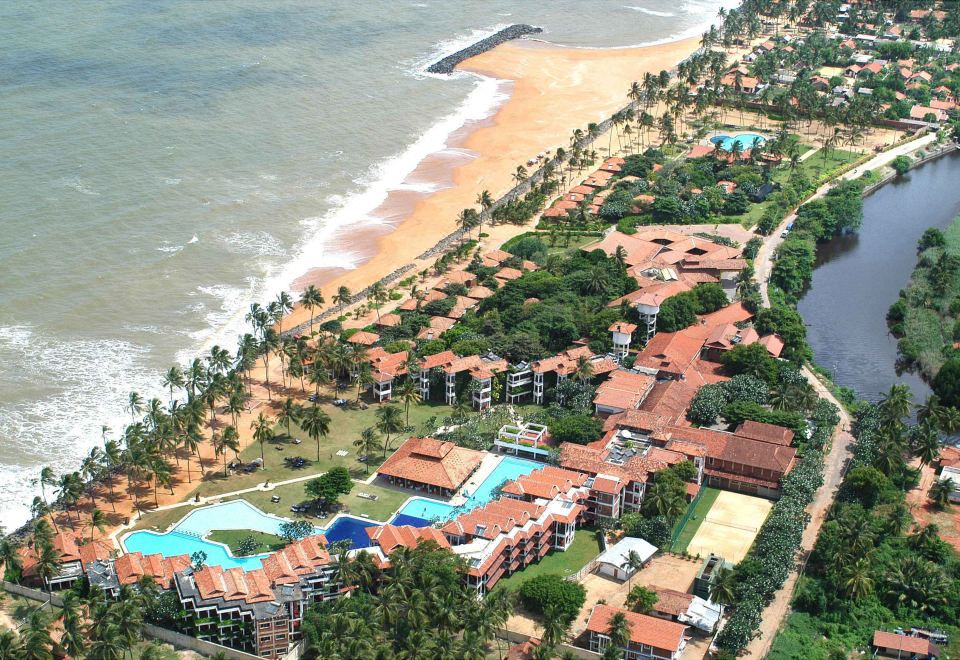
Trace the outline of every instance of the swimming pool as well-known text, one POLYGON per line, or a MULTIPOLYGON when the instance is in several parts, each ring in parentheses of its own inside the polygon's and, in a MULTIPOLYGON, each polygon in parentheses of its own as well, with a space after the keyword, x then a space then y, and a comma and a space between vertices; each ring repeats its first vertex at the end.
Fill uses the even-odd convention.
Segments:
POLYGON ((714 144, 720 143, 722 148, 727 152, 731 151, 735 142, 738 144, 741 151, 746 151, 753 148, 756 144, 763 144, 767 139, 763 136, 758 134, 748 133, 743 133, 732 137, 727 135, 718 135, 709 139, 714 144))
POLYGON ((468 497, 466 502, 459 507, 435 500, 417 497, 411 498, 396 514, 427 520, 447 520, 460 513, 468 511, 483 505, 494 499, 494 492, 504 483, 542 468, 543 464, 528 460, 510 456, 505 456, 488 476, 480 483, 471 495, 465 486, 462 494, 468 497))
MULTIPOLYGON (((166 557, 203 551, 207 556, 206 563, 227 568, 240 567, 247 571, 261 567, 261 560, 266 554, 238 557, 233 556, 226 546, 202 538, 214 530, 250 530, 279 535, 281 525, 286 519, 263 512, 245 500, 236 500, 209 506, 192 511, 167 532, 138 531, 130 533, 121 542, 127 552, 140 552, 145 555, 158 553, 166 557)), ((365 529, 382 523, 340 514, 326 528, 314 527, 314 532, 325 536, 329 543, 350 539, 353 549, 371 545, 365 529)))

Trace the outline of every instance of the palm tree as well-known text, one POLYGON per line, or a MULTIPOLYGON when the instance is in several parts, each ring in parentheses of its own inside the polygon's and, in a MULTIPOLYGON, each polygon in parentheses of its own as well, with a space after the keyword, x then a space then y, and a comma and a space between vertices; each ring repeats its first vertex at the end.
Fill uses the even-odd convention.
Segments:
POLYGON ((630 640, 630 627, 625 615, 623 612, 618 611, 610 618, 608 632, 611 646, 619 651, 626 648, 630 640))
POLYGON ((143 410, 144 401, 140 394, 134 391, 129 393, 127 409, 130 412, 132 421, 136 421, 136 415, 140 414, 143 410))
POLYGON ((940 437, 934 429, 927 426, 925 422, 916 427, 917 432, 913 439, 914 449, 914 455, 919 458, 922 464, 929 465, 935 462, 939 457, 941 449, 940 437))
POLYGON ((528 172, 524 166, 520 165, 516 169, 512 175, 513 180, 515 181, 516 185, 519 185, 528 179, 528 172))
POLYGON ((260 444, 261 454, 261 459, 265 467, 264 448, 264 443, 272 440, 274 436, 272 425, 261 411, 256 419, 252 422, 250 427, 253 431, 253 438, 260 444))
POLYGON ((848 597, 855 601, 859 600, 873 593, 874 589, 874 581, 870 574, 870 561, 864 557, 853 563, 844 570, 842 587, 848 597))
POLYGON ((13 631, 5 630, 0 632, 0 658, 8 658, 13 659, 22 657, 23 650, 18 636, 13 631))
POLYGON ((63 597, 60 616, 63 630, 60 645, 71 657, 83 657, 87 644, 87 633, 83 615, 82 604, 80 598, 73 590, 66 592, 63 597))
POLYGON ((378 325, 380 321, 380 308, 383 302, 387 301, 388 295, 382 282, 377 281, 369 288, 369 297, 374 303, 374 307, 376 312, 378 325))
POLYGON ((354 441, 353 445, 358 448, 358 452, 364 456, 365 472, 369 475, 369 457, 374 451, 382 448, 379 440, 379 436, 376 429, 372 427, 368 427, 363 430, 359 438, 354 441))
POLYGON ((552 605, 547 605, 544 610, 544 615, 542 623, 543 629, 541 636, 542 643, 550 648, 555 648, 558 644, 562 643, 568 629, 566 617, 556 610, 559 609, 552 605))
POLYGON ((934 504, 937 508, 944 509, 949 503, 949 498, 953 491, 953 481, 949 478, 942 478, 937 480, 933 483, 928 491, 928 497, 934 504))
POLYGON ((227 450, 234 451, 235 457, 239 458, 239 434, 236 428, 232 425, 224 428, 219 441, 221 452, 223 456, 225 475, 227 474, 226 455, 227 450))
POLYGON ((388 405, 382 407, 376 411, 377 424, 376 429, 385 435, 385 439, 383 445, 383 455, 385 459, 386 452, 390 449, 390 435, 401 431, 403 427, 400 409, 394 405, 388 405))
POLYGON ((0 539, 0 562, 2 562, 4 567, 4 579, 18 583, 22 572, 22 560, 17 547, 9 537, 0 539))
POLYGON ((342 316, 344 306, 350 303, 352 298, 352 294, 347 286, 340 286, 333 298, 333 302, 339 305, 340 311, 340 315, 342 316))
POLYGON ((100 660, 121 660, 124 656, 127 647, 125 641, 121 636, 116 625, 110 623, 105 626, 103 632, 90 648, 88 657, 100 660))
POLYGON ((308 435, 312 439, 316 442, 317 452, 317 461, 320 461, 320 441, 321 437, 326 437, 330 429, 331 419, 329 415, 322 409, 318 405, 314 405, 302 411, 300 426, 308 435))
POLYGON ((636 572, 643 567, 643 558, 634 550, 630 550, 621 567, 630 573, 630 577, 628 579, 628 592, 632 584, 632 579, 636 572))
POLYGON ((18 660, 49 660, 54 657, 52 651, 53 643, 49 630, 51 621, 47 616, 45 610, 37 609, 30 616, 25 634, 22 635, 22 648, 18 660))
POLYGON ((309 285, 301 295, 300 302, 302 306, 310 311, 310 321, 309 330, 311 335, 313 334, 314 314, 315 309, 324 304, 325 300, 320 290, 313 285, 309 285))
POLYGON ((410 406, 418 404, 422 401, 422 397, 418 388, 411 378, 407 378, 398 388, 397 392, 398 398, 404 405, 406 418, 406 426, 409 426, 409 418, 410 406))
POLYGON ((479 224, 479 215, 475 209, 469 208, 465 208, 458 214, 457 221, 458 226, 463 233, 470 239, 470 232, 475 225, 479 224))
POLYGON ((36 562, 34 568, 36 573, 47 587, 48 594, 52 593, 50 582, 52 578, 59 574, 61 563, 60 554, 53 545, 52 541, 48 538, 41 538, 36 549, 36 562))
POLYGON ((482 234, 482 230, 483 214, 489 214, 495 202, 492 196, 488 190, 484 190, 478 194, 475 201, 481 208, 481 213, 478 218, 479 234, 482 234))
POLYGON ((93 542, 93 533, 96 528, 102 535, 108 522, 105 514, 98 508, 94 508, 92 512, 89 524, 90 526, 90 541, 93 542))
POLYGON ((900 384, 895 384, 883 395, 878 405, 880 409, 883 421, 889 424, 901 424, 903 418, 910 414, 910 389, 908 385, 900 384))
POLYGON ((259 349, 263 357, 265 382, 268 395, 268 400, 271 400, 271 391, 269 376, 269 357, 271 353, 277 351, 281 345, 281 336, 272 328, 268 328, 263 329, 263 336, 259 345, 259 349))
POLYGON ((301 418, 303 410, 300 405, 295 402, 292 398, 287 398, 282 405, 276 421, 285 427, 287 438, 291 438, 290 423, 298 423, 301 418))
POLYGON ((722 607, 727 606, 735 602, 736 598, 736 576, 732 569, 724 567, 720 567, 715 571, 713 580, 710 586, 710 600, 716 603, 722 607))

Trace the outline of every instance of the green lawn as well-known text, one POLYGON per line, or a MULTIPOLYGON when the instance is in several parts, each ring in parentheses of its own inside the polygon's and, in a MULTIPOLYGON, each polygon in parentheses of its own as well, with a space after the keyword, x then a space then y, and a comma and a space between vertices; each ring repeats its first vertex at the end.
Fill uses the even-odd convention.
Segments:
POLYGON ((246 530, 212 530, 207 537, 209 540, 227 545, 235 556, 240 556, 239 547, 242 540, 248 536, 252 537, 261 544, 257 552, 259 553, 282 549, 288 543, 281 537, 276 535, 258 531, 246 530))
POLYGON ((691 514, 686 523, 681 530, 671 548, 671 552, 680 553, 685 551, 694 536, 720 493, 720 490, 713 488, 705 488, 703 493, 693 506, 691 514))
MULTIPOLYGON (((285 427, 275 426, 275 439, 261 446, 256 442, 241 452, 241 460, 248 462, 263 455, 265 467, 250 474, 238 473, 225 478, 221 464, 218 470, 208 471, 203 481, 190 495, 208 496, 253 487, 265 481, 277 482, 323 472, 338 465, 348 468, 354 478, 364 478, 368 473, 364 465, 357 458, 357 449, 353 444, 364 428, 376 425, 376 412, 380 406, 372 403, 366 410, 355 408, 342 408, 323 402, 322 407, 331 419, 329 436, 320 439, 320 457, 317 461, 317 444, 295 425, 291 425, 291 435, 287 437, 285 427), (286 466, 284 458, 302 456, 307 462, 302 468, 294 469, 286 466), (346 451, 348 456, 337 456, 337 451, 346 451), (294 444, 297 438, 302 444, 294 444)), ((451 406, 428 403, 410 407, 410 424, 420 431, 422 426, 432 418, 436 418, 436 425, 442 424, 443 418, 452 414, 451 406)), ((380 464, 381 456, 377 454, 368 466, 371 472, 380 464)), ((402 437, 391 437, 391 449, 396 449, 402 437)), ((349 393, 341 392, 341 396, 349 396, 349 393)))
MULTIPOLYGON (((383 486, 355 483, 351 493, 339 499, 344 508, 340 511, 360 516, 364 515, 378 521, 386 521, 402 504, 410 496, 416 494, 412 491, 383 486), (378 496, 375 501, 359 497, 357 493, 366 493, 378 496)), ((307 516, 290 512, 290 506, 308 499, 304 490, 306 481, 277 487, 272 490, 247 493, 238 497, 246 500, 266 512, 293 519, 307 518, 322 524, 323 520, 315 520, 313 516, 307 516), (280 496, 280 502, 275 504, 272 500, 272 496, 280 496)))
POLYGON ((524 582, 539 575, 551 573, 566 576, 572 575, 576 573, 599 554, 602 550, 597 530, 593 528, 581 528, 575 532, 574 541, 570 548, 565 551, 552 550, 538 562, 533 563, 518 571, 509 577, 501 579, 496 585, 495 589, 505 588, 516 589, 524 582))

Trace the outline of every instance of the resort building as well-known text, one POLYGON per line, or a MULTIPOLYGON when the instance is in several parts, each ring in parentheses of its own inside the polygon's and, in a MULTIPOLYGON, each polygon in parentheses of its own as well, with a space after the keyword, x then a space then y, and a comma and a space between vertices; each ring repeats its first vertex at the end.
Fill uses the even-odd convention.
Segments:
POLYGON ((593 400, 597 416, 605 416, 639 408, 641 404, 654 386, 656 380, 648 374, 621 370, 612 372, 607 380, 600 384, 593 400))
POLYGON ((608 548, 597 557, 597 573, 621 581, 625 581, 632 577, 641 567, 631 567, 628 562, 631 552, 635 553, 644 565, 656 554, 657 548, 642 538, 624 537, 608 548))
POLYGON ((578 520, 585 508, 573 500, 560 496, 549 501, 539 500, 531 502, 503 497, 457 517, 442 526, 441 530, 451 545, 451 550, 468 562, 468 584, 482 596, 489 592, 500 579, 540 559, 552 550, 566 550, 572 544, 578 520))
POLYGON ((485 453, 457 446, 453 443, 429 438, 409 438, 378 468, 378 475, 384 477, 392 484, 446 497, 452 497, 480 465, 485 453))
POLYGON ((698 596, 689 593, 653 586, 652 590, 657 594, 657 600, 649 613, 652 616, 662 618, 691 626, 707 634, 714 633, 721 618, 722 610, 721 606, 698 596))
POLYGON ((51 591, 68 589, 84 576, 86 567, 95 561, 110 559, 116 552, 112 542, 104 539, 83 543, 83 537, 62 530, 53 535, 52 544, 60 563, 57 573, 49 578, 41 578, 37 571, 37 554, 31 546, 22 546, 17 550, 21 560, 21 577, 26 584, 40 586, 51 591))
POLYGON ((875 631, 872 641, 873 655, 879 657, 924 660, 935 660, 942 656, 940 648, 929 639, 882 631, 875 631))
POLYGON ((637 325, 622 321, 618 321, 610 326, 609 330, 612 335, 612 341, 614 354, 618 360, 622 359, 629 354, 634 332, 638 329, 637 325))
POLYGON ((518 425, 506 424, 499 429, 494 445, 501 452, 543 461, 549 456, 553 445, 549 443, 548 427, 538 424, 526 423, 518 425))
POLYGON ((152 579, 161 589, 170 589, 173 585, 174 575, 178 572, 188 569, 191 565, 190 557, 186 554, 166 557, 160 554, 143 555, 139 552, 132 552, 121 555, 114 560, 99 560, 89 563, 86 567, 86 575, 91 585, 98 586, 112 597, 118 596, 120 587, 135 585, 142 579, 147 578, 152 579))
POLYGON ((529 367, 533 375, 533 403, 543 404, 547 389, 557 385, 573 375, 577 374, 578 370, 588 370, 590 377, 596 377, 613 371, 619 367, 614 360, 605 356, 596 356, 586 345, 568 349, 555 356, 533 362, 529 367))
POLYGON ((622 656, 626 660, 673 660, 679 657, 686 645, 686 626, 678 623, 605 605, 596 605, 590 615, 587 625, 587 630, 589 637, 589 650, 602 654, 611 643, 610 634, 610 621, 616 613, 623 613, 629 627, 629 639, 622 656))

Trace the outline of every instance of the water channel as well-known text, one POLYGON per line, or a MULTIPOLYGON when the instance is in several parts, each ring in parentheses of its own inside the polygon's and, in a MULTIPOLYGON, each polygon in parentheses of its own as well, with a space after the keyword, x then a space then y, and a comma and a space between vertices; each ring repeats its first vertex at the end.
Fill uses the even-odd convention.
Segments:
POLYGON ((916 402, 926 397, 930 390, 917 373, 897 372, 897 341, 887 332, 885 313, 908 281, 916 262, 916 243, 927 227, 945 228, 960 212, 960 153, 955 152, 918 168, 881 188, 864 200, 864 224, 858 233, 839 237, 819 247, 811 287, 797 306, 807 325, 808 339, 817 363, 832 373, 837 384, 853 388, 863 398, 874 401, 892 384, 900 382, 910 385, 916 402))

